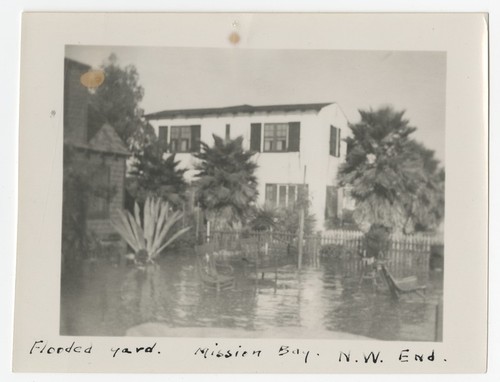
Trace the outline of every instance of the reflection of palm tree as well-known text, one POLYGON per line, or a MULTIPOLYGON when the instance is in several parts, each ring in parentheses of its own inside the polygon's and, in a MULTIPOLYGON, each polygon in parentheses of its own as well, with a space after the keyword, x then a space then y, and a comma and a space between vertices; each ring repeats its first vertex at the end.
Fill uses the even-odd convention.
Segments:
POLYGON ((164 290, 163 279, 159 265, 148 265, 143 268, 137 268, 131 269, 123 280, 120 295, 122 303, 120 308, 119 315, 124 321, 125 327, 130 327, 147 322, 156 321, 163 316, 165 311, 162 296, 164 290))

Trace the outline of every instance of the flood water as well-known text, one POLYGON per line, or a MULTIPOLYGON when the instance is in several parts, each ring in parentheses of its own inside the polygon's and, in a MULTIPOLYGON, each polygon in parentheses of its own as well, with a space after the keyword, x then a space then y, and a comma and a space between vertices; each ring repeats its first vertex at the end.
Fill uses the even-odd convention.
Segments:
POLYGON ((88 266, 78 276, 74 275, 63 281, 61 287, 61 335, 123 336, 129 328, 143 323, 158 322, 172 328, 209 328, 225 328, 246 330, 249 334, 276 329, 286 333, 304 330, 312 337, 322 338, 325 332, 341 332, 383 340, 435 341, 436 306, 442 297, 442 272, 435 272, 424 269, 409 271, 418 276, 419 284, 427 285, 426 300, 414 294, 402 296, 399 302, 393 300, 385 286, 379 279, 376 288, 369 282, 360 283, 360 272, 344 261, 325 258, 314 265, 306 264, 300 272, 292 265, 279 269, 276 283, 274 273, 265 274, 264 280, 251 274, 238 261, 234 262, 236 285, 232 289, 218 292, 204 287, 199 279, 195 264, 195 256, 190 254, 176 255, 170 254, 161 259, 157 268, 145 272, 123 265, 118 266, 103 262, 88 266))

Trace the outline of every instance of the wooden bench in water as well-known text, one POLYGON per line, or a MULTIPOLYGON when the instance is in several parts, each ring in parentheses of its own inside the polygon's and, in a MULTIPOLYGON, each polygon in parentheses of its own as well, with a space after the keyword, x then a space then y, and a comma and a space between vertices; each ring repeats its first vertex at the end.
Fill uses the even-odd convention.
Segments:
POLYGON ((216 246, 213 244, 203 244, 205 245, 196 246, 195 250, 197 257, 197 269, 201 282, 207 287, 218 291, 232 288, 234 287, 235 279, 233 275, 233 269, 230 265, 218 264, 216 260, 216 246))
POLYGON ((389 288, 390 292, 394 299, 398 300, 402 294, 407 294, 414 293, 425 299, 425 295, 426 285, 417 285, 417 277, 413 276, 402 279, 395 279, 386 268, 385 264, 381 264, 380 267, 381 274, 383 278, 387 284, 389 288))

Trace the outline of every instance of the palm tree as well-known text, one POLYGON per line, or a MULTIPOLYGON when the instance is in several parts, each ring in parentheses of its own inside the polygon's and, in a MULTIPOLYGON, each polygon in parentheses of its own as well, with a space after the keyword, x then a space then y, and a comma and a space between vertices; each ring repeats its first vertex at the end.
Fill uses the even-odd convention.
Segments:
POLYGON ((407 216, 408 220, 406 226, 408 230, 412 230, 423 231, 437 228, 444 217, 444 210, 445 174, 444 169, 439 167, 439 162, 434 157, 434 152, 425 148, 422 144, 413 141, 413 149, 421 156, 423 169, 426 175, 425 179, 418 185, 415 194, 411 197, 407 206, 407 216))
POLYGON ((434 227, 442 217, 442 213, 432 211, 442 211, 444 207, 443 185, 440 183, 438 163, 434 158, 434 153, 410 137, 417 128, 410 126, 408 119, 403 118, 404 112, 396 112, 390 107, 385 107, 378 110, 360 111, 361 122, 349 125, 353 136, 346 138, 348 149, 345 163, 339 169, 338 180, 341 186, 350 185, 351 194, 356 201, 354 218, 359 225, 371 225, 375 224, 387 227, 396 232, 411 231, 417 226, 426 227, 434 227))
POLYGON ((127 191, 142 205, 148 196, 160 197, 162 200, 170 202, 175 207, 179 207, 185 199, 188 185, 184 178, 185 169, 179 168, 179 161, 176 161, 175 154, 165 157, 161 151, 158 141, 156 141, 145 147, 139 152, 134 154, 132 168, 130 175, 127 179, 127 191))
POLYGON ((216 228, 221 228, 240 224, 246 220, 251 207, 258 197, 257 180, 254 173, 258 165, 251 159, 253 152, 244 150, 242 146, 243 137, 225 140, 213 134, 214 144, 212 147, 201 141, 201 152, 195 155, 200 161, 195 167, 198 171, 196 184, 198 201, 207 214, 208 218, 216 228))

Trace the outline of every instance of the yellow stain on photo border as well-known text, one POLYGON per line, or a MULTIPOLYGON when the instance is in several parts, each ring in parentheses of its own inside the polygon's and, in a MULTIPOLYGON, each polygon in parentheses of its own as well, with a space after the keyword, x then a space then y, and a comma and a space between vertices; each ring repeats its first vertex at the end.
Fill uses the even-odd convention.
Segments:
POLYGON ((81 84, 87 88, 90 89, 94 89, 98 87, 104 82, 105 76, 104 71, 102 70, 90 70, 85 73, 81 75, 80 80, 81 84))

